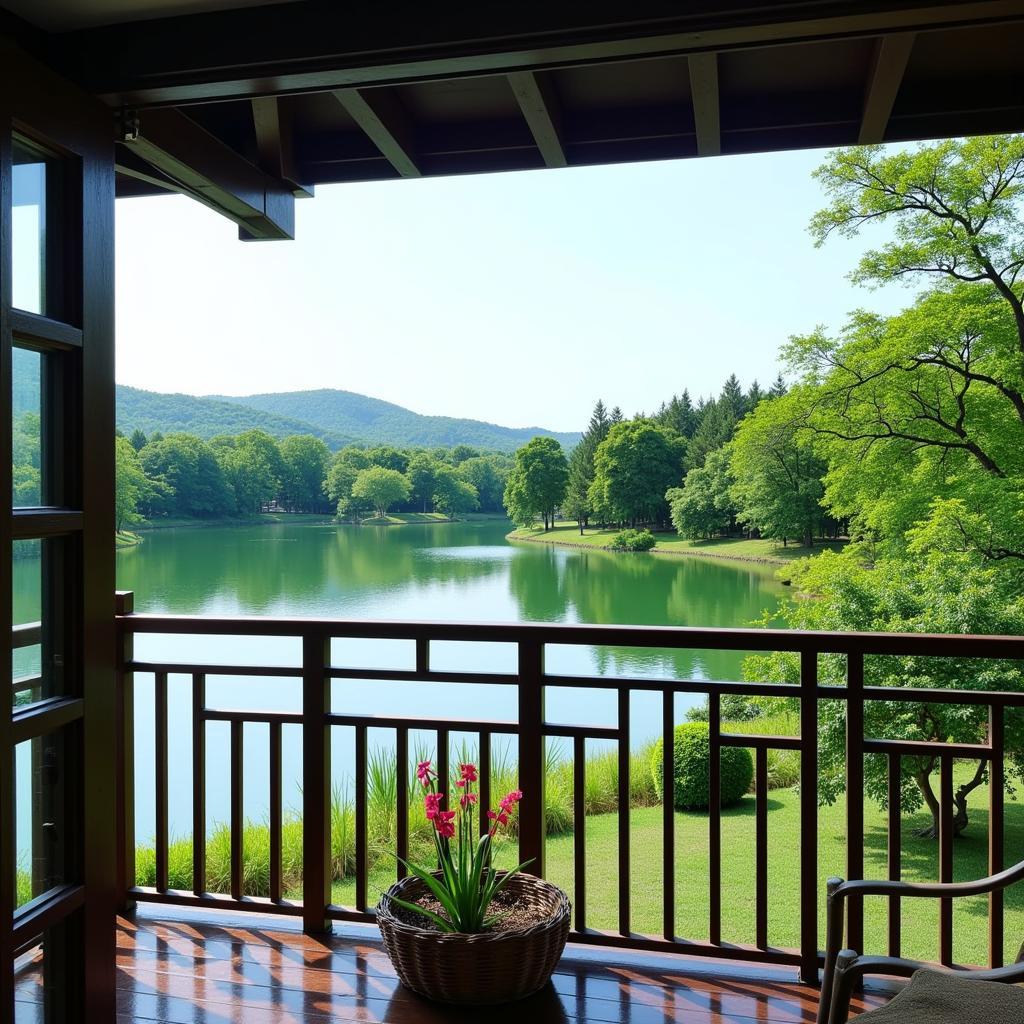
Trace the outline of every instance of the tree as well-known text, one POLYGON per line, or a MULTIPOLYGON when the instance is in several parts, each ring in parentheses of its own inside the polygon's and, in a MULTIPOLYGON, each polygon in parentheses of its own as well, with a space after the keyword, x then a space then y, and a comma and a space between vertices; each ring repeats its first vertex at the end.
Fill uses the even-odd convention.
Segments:
POLYGON ((141 429, 137 428, 132 431, 129 439, 132 446, 135 451, 138 452, 146 445, 147 441, 145 433, 141 429))
POLYGON ((441 467, 437 460, 428 453, 423 452, 415 455, 409 460, 406 474, 410 482, 412 500, 420 504, 424 513, 428 512, 436 489, 435 485, 438 471, 441 467))
POLYGON ((382 445, 367 450, 366 455, 370 464, 393 470, 404 474, 408 469, 409 457, 405 452, 401 451, 390 445, 382 445))
POLYGON ((472 486, 476 492, 480 509, 489 512, 500 512, 502 508, 502 498, 506 481, 506 475, 500 472, 494 458, 485 456, 473 456, 459 463, 457 470, 460 479, 472 486))
POLYGON ((360 470, 355 479, 352 489, 352 497, 366 500, 375 510, 378 517, 385 518, 390 507, 397 503, 408 500, 410 489, 409 481, 403 474, 395 470, 373 465, 369 469, 360 470))
MULTIPOLYGON (((788 626, 796 629, 939 633, 1020 634, 1024 631, 1024 598, 1009 576, 971 552, 945 552, 929 548, 921 537, 912 558, 882 559, 869 569, 847 550, 841 555, 829 551, 791 566, 794 589, 816 597, 788 601, 783 612, 788 626)), ((1021 692, 1024 688, 1024 676, 1018 663, 950 658, 889 656, 864 659, 865 685, 1021 692)), ((864 703, 865 735, 881 738, 974 744, 986 743, 988 706, 873 700, 864 703)), ((820 701, 817 739, 819 798, 830 804, 843 793, 845 785, 845 709, 840 701, 820 701)), ((902 809, 909 813, 926 806, 932 822, 921 834, 937 836, 940 807, 933 780, 937 758, 906 756, 900 758, 902 809)), ((748 658, 744 665, 745 679, 799 682, 799 656, 774 654, 748 658)), ((1007 786, 1024 777, 1024 715, 1006 715, 1007 786)), ((951 809, 955 833, 961 833, 969 823, 968 798, 986 779, 987 762, 979 759, 972 774, 955 787, 951 809)), ((865 792, 884 806, 887 799, 887 758, 869 757, 865 759, 865 792)), ((846 685, 846 657, 842 655, 819 656, 820 684, 846 685)))
POLYGON ((140 500, 147 488, 148 484, 136 449, 131 441, 118 436, 115 440, 115 530, 120 533, 128 526, 139 521, 138 509, 140 500))
POLYGON ((292 511, 315 511, 321 507, 323 498, 323 485, 331 452, 322 440, 312 435, 293 435, 284 439, 280 445, 282 464, 281 486, 285 505, 292 511))
POLYGON ((604 441, 597 446, 594 458, 594 478, 589 491, 591 505, 604 520, 626 523, 633 526, 641 522, 659 522, 667 519, 666 491, 681 480, 685 442, 672 432, 657 426, 651 421, 642 419, 612 425, 604 441))
POLYGON ((506 486, 504 500, 510 517, 519 525, 529 525, 538 517, 543 518, 545 531, 553 526, 555 513, 565 494, 568 472, 566 459, 560 443, 552 438, 539 436, 532 439, 515 453, 515 461, 506 486))
POLYGON ((226 479, 233 490, 237 513, 244 515, 256 514, 279 493, 284 469, 283 460, 275 439, 262 430, 252 429, 232 438, 226 438, 220 446, 215 448, 218 460, 226 479))
POLYGON ((458 471, 447 466, 440 466, 435 476, 433 501, 436 507, 451 519, 458 514, 474 511, 479 505, 477 489, 459 475, 458 471))
POLYGON ((691 438, 698 424, 698 417, 690 396, 688 390, 684 389, 680 396, 673 395, 668 404, 663 404, 654 418, 655 422, 659 425, 670 429, 685 439, 691 438))
POLYGON ((790 537, 796 537, 809 547, 820 530, 824 514, 821 505, 824 489, 821 481, 827 466, 813 450, 813 434, 803 426, 801 411, 793 394, 785 398, 765 400, 739 424, 734 438, 729 447, 730 466, 735 482, 732 488, 732 495, 738 508, 737 519, 766 537, 785 541, 790 537))
POLYGON ((598 446, 607 436, 612 424, 603 402, 600 398, 596 403, 586 430, 570 456, 568 464, 568 478, 563 510, 566 515, 576 520, 582 534, 591 514, 590 488, 594 478, 594 457, 598 446))
POLYGON ((710 453, 703 466, 689 471, 681 488, 672 488, 665 494, 669 503, 672 524, 681 536, 691 539, 709 539, 730 529, 737 511, 731 494, 735 482, 730 470, 728 449, 721 448, 710 453))
POLYGON ((196 436, 176 432, 158 440, 151 439, 138 455, 146 476, 157 484, 148 500, 151 513, 198 517, 229 516, 234 510, 234 497, 211 447, 196 436))
POLYGON ((787 393, 787 386, 784 377, 780 371, 768 392, 768 397, 773 398, 781 397, 787 393))
POLYGON ((959 285, 925 294, 914 306, 892 318, 857 312, 840 336, 832 339, 822 332, 792 340, 786 353, 792 368, 802 375, 801 389, 806 393, 806 425, 815 435, 816 450, 828 461, 824 501, 836 518, 851 517, 855 532, 877 539, 891 556, 904 549, 909 531, 927 520, 947 522, 946 536, 960 547, 977 551, 993 561, 1024 563, 1024 375, 1017 352, 1018 338, 1011 309, 988 285, 959 285))

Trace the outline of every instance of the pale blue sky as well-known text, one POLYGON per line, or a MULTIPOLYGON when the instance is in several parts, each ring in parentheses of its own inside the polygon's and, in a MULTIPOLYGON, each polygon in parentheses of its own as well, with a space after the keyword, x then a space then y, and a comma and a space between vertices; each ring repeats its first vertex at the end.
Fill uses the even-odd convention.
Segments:
POLYGON ((809 175, 824 155, 822 151, 322 187, 313 200, 298 201, 296 241, 240 243, 234 225, 181 197, 123 200, 117 206, 118 382, 152 390, 234 394, 335 387, 379 397, 424 413, 466 416, 516 426, 580 429, 597 397, 632 414, 688 387, 693 395, 715 392, 730 372, 766 383, 776 375, 779 343, 820 323, 835 327, 858 304, 893 310, 911 298, 903 289, 871 294, 845 279, 864 243, 837 240, 816 251, 805 228, 823 196, 809 175))

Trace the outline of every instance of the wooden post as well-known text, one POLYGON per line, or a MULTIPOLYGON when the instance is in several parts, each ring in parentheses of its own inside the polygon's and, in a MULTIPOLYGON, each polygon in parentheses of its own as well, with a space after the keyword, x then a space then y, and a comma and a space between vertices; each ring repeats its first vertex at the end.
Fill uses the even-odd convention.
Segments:
POLYGON ((544 875, 545 839, 545 774, 544 770, 545 748, 543 733, 544 716, 543 645, 539 640, 528 638, 520 641, 518 651, 519 786, 524 795, 520 808, 520 861, 530 861, 525 870, 540 877, 544 875))
POLYGON ((303 636, 303 893, 304 900, 303 927, 307 934, 328 932, 332 928, 327 916, 327 908, 331 901, 330 810, 330 778, 331 756, 330 729, 327 718, 330 708, 330 689, 326 674, 330 658, 330 637, 318 631, 311 631, 303 636))

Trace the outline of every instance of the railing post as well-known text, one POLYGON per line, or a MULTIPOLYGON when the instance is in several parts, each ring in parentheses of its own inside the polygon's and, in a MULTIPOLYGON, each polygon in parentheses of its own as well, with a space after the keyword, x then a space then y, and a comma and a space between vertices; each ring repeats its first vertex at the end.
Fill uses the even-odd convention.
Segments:
POLYGON ((525 793, 520 809, 519 834, 520 861, 531 861, 525 870, 538 876, 544 875, 546 817, 545 804, 545 746, 543 734, 544 715, 543 656, 543 643, 531 637, 520 641, 518 647, 518 721, 519 725, 518 764, 519 788, 525 793))
POLYGON ((817 890, 818 842, 817 784, 818 768, 817 746, 818 740, 818 717, 817 696, 818 678, 816 650, 801 652, 800 671, 800 911, 800 981, 815 986, 818 982, 818 894, 817 890))
MULTIPOLYGON (((117 783, 115 797, 117 865, 117 906, 121 912, 130 912, 136 904, 128 895, 135 883, 134 762, 134 674, 125 668, 134 659, 134 635, 118 623, 117 634, 117 665, 115 675, 116 726, 117 746, 115 758, 117 783)), ((115 616, 119 618, 134 613, 134 594, 129 591, 115 592, 115 616)))
POLYGON ((303 721, 302 728, 303 750, 303 929, 308 934, 323 933, 331 929, 326 909, 331 902, 330 793, 331 754, 330 729, 327 719, 330 709, 330 687, 326 672, 330 659, 330 637, 321 631, 312 629, 303 635, 303 721))
MULTIPOLYGON (((848 654, 847 669, 846 747, 846 877, 850 879, 864 878, 864 701, 864 656, 862 652, 848 654)), ((853 895, 847 902, 847 947, 863 952, 863 898, 853 895)))

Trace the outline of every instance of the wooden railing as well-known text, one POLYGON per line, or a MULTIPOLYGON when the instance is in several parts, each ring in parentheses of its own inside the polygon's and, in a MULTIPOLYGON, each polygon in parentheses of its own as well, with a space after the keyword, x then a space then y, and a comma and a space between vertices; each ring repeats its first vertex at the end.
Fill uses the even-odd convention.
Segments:
MULTIPOLYGON (((820 963, 818 855, 818 712, 821 699, 846 702, 846 792, 863 794, 865 754, 882 754, 889 760, 888 874, 900 877, 900 766, 902 756, 934 755, 940 764, 939 881, 953 878, 953 759, 986 760, 990 773, 988 867, 993 874, 1004 867, 1004 721, 1007 708, 1024 706, 1024 693, 865 686, 865 657, 883 655, 1024 660, 1024 638, 806 632, 780 630, 518 624, 508 625, 261 618, 215 618, 133 614, 131 594, 119 594, 117 616, 121 649, 117 681, 123 714, 119 808, 119 872, 122 902, 144 901, 301 916, 307 931, 324 930, 332 920, 373 920, 367 897, 367 731, 374 728, 394 729, 397 770, 397 854, 408 854, 408 776, 410 731, 435 732, 439 770, 447 778, 450 733, 478 735, 482 816, 490 798, 490 753, 495 736, 517 737, 519 786, 531 797, 520 806, 519 854, 543 875, 545 848, 545 741, 556 736, 571 741, 574 755, 574 942, 797 965, 804 981, 815 982, 820 963), (662 696, 661 732, 665 746, 663 792, 671 793, 677 693, 708 696, 711 793, 720 791, 720 748, 733 745, 755 751, 755 943, 732 943, 722 930, 722 833, 719 801, 712 799, 709 814, 708 941, 677 936, 675 818, 671 800, 664 800, 661 935, 637 934, 632 927, 630 878, 630 697, 642 691, 662 696), (801 661, 800 684, 556 675, 545 670, 546 646, 795 652, 801 661), (492 684, 515 689, 518 715, 510 721, 427 719, 397 713, 382 717, 331 710, 330 682, 337 679, 492 684), (586 741, 594 739, 618 743, 617 930, 610 932, 587 928, 583 766, 586 741), (775 948, 768 943, 768 752, 774 748, 799 752, 799 949, 775 948), (190 680, 193 729, 193 891, 172 890, 168 884, 168 688, 172 677, 190 680), (988 707, 987 743, 975 744, 902 741, 864 736, 864 706, 872 700, 988 707), (243 726, 261 722, 269 727, 270 898, 243 895, 243 726), (183 650, 180 658, 158 662, 136 660, 133 639, 142 634, 300 638, 302 663, 282 667, 197 663, 183 650), (135 885, 133 676, 144 673, 155 679, 155 887, 135 885), (332 726, 349 726, 355 732, 355 906, 343 907, 331 903, 330 788, 332 726), (206 887, 206 725, 209 721, 230 723, 231 892, 211 894, 206 887), (282 891, 282 727, 302 729, 303 901, 286 900, 282 891), (302 712, 240 710, 208 706, 206 680, 222 676, 301 678, 302 712), (721 700, 727 694, 799 699, 799 734, 790 737, 722 733, 721 700), (545 687, 612 690, 618 698, 615 727, 553 724, 545 719, 545 687), (442 671, 431 667, 431 643, 445 640, 510 644, 518 651, 516 672, 442 671), (331 662, 331 640, 338 638, 405 640, 415 645, 415 665, 403 670, 338 667, 331 662), (846 685, 819 684, 819 654, 846 655, 846 685)), ((846 873, 851 879, 864 876, 864 800, 846 802, 846 873)), ((1003 959, 1003 893, 996 892, 989 905, 989 962, 997 967, 1003 959)), ((952 962, 952 907, 946 900, 939 918, 939 960, 952 962)), ((864 930, 863 905, 850 900, 847 944, 860 949, 864 930)), ((899 956, 901 943, 899 900, 888 906, 888 953, 899 956)))

